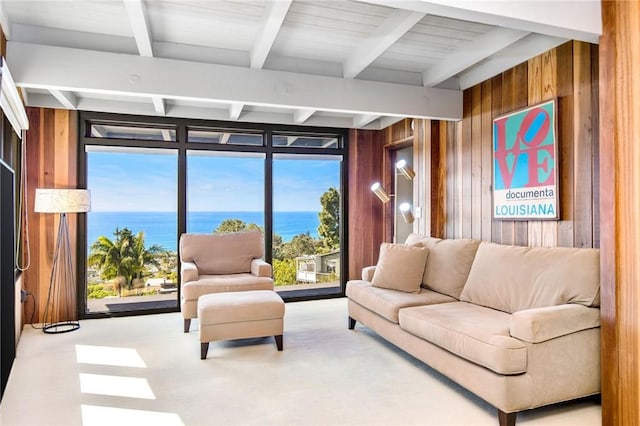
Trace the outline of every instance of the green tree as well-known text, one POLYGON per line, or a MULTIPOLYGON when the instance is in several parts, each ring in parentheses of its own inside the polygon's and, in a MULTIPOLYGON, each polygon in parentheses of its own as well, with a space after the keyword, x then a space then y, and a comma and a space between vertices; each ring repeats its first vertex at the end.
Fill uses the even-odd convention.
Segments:
POLYGON ((102 278, 108 280, 122 277, 127 288, 131 289, 134 278, 141 278, 149 264, 157 265, 156 255, 162 251, 161 247, 156 245, 146 248, 144 242, 144 232, 139 232, 135 235, 126 227, 122 229, 116 228, 114 233, 115 239, 111 240, 105 236, 100 236, 91 246, 87 264, 98 268, 102 278))
POLYGON ((239 232, 249 230, 257 230, 264 234, 264 231, 262 227, 254 223, 248 224, 241 220, 237 219, 225 219, 212 233, 222 233, 239 232))
POLYGON ((281 260, 274 259, 273 264, 273 271, 274 285, 278 286, 281 285, 296 284, 296 265, 295 260, 291 259, 287 259, 281 260))
POLYGON ((283 259, 294 259, 299 256, 317 254, 317 249, 318 241, 311 237, 310 233, 308 233, 295 235, 289 243, 283 243, 280 249, 280 253, 283 259))
POLYGON ((330 251, 339 248, 340 240, 340 196, 337 188, 331 187, 320 198, 322 209, 319 215, 320 226, 317 228, 322 244, 324 251, 330 251))

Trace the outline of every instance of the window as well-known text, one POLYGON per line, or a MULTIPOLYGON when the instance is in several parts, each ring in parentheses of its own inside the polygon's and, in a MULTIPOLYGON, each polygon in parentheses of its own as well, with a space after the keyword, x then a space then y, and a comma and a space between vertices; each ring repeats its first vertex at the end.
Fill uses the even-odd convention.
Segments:
POLYGON ((175 311, 179 308, 178 240, 181 233, 233 232, 248 229, 259 229, 264 235, 266 261, 272 263, 276 288, 284 297, 306 298, 341 293, 344 287, 342 228, 344 224, 344 180, 345 132, 341 130, 287 127, 286 131, 274 125, 227 123, 154 117, 139 117, 81 111, 80 137, 82 154, 80 159, 81 181, 92 193, 93 210, 86 216, 85 238, 80 247, 87 253, 78 281, 87 295, 85 317, 135 311, 175 311), (123 257, 109 255, 108 249, 125 249, 123 257))

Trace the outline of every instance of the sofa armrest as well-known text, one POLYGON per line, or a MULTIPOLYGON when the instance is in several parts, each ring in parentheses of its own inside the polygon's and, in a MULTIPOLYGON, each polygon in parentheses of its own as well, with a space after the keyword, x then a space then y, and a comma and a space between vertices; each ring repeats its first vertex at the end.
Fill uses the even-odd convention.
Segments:
POLYGON ((371 282, 372 281, 376 266, 367 266, 369 267, 364 267, 362 270, 362 280, 371 282))
POLYGON ((197 281, 199 276, 198 270, 196 265, 192 262, 183 261, 181 264, 181 282, 197 281))
POLYGON ((600 327, 600 309, 592 308, 577 304, 564 304, 550 307, 531 309, 515 312, 511 315, 510 333, 512 337, 531 343, 538 343, 580 331, 600 327))
POLYGON ((253 259, 251 262, 251 273, 256 276, 261 277, 267 277, 272 278, 272 266, 268 263, 261 259, 253 259))

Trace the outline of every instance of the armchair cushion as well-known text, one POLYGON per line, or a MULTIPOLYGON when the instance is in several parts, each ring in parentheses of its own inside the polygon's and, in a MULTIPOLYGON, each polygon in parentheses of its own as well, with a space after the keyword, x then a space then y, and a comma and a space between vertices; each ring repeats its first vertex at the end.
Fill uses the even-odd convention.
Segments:
POLYGON ((198 280, 198 270, 194 262, 183 261, 181 265, 181 282, 187 282, 194 281, 198 280))
POLYGON ((251 274, 260 277, 272 277, 272 266, 268 263, 261 259, 253 259, 251 262, 251 274))

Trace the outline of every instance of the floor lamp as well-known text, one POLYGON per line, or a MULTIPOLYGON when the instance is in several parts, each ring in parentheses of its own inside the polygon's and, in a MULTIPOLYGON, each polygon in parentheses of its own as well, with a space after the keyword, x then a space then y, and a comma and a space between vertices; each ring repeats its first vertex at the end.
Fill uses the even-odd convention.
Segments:
POLYGON ((81 213, 90 211, 90 191, 83 189, 36 189, 34 211, 40 213, 59 213, 60 220, 54 253, 47 300, 44 311, 43 326, 43 332, 53 334, 68 332, 81 328, 78 319, 76 303, 74 295, 76 290, 67 218, 67 213, 81 213))

